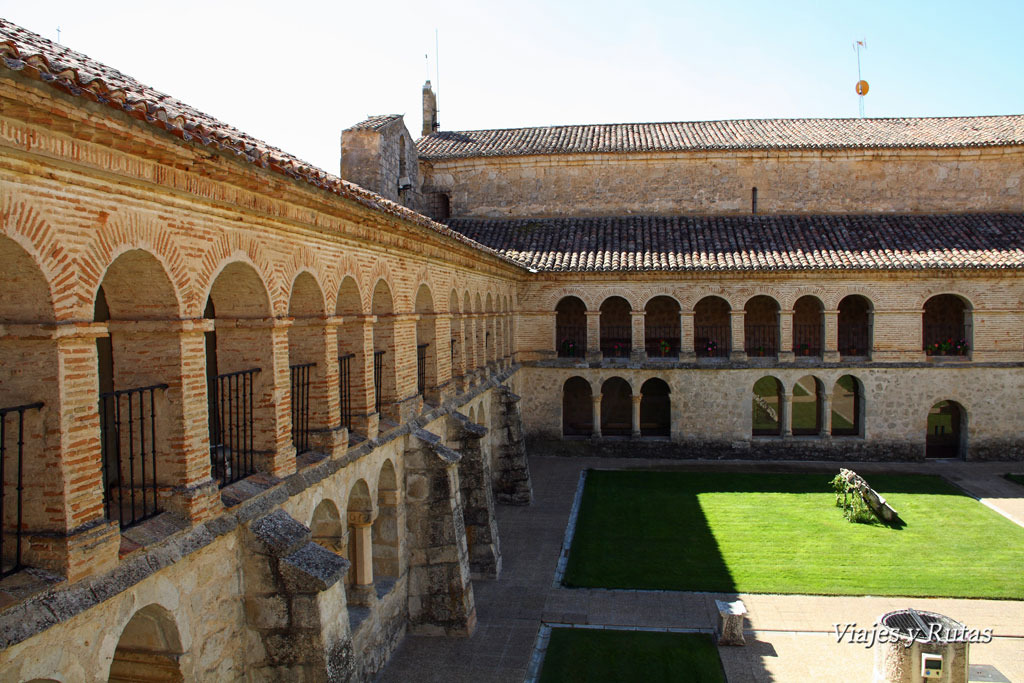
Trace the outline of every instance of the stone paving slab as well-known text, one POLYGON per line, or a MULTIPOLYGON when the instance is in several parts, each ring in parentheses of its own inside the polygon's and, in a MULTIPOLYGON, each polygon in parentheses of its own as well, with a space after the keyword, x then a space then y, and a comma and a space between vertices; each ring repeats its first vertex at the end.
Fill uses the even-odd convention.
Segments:
MULTIPOLYGON (((993 665, 1010 680, 1024 682, 1024 602, 1019 601, 636 591, 553 588, 552 581, 579 475, 582 468, 748 471, 835 471, 838 464, 804 462, 699 461, 531 457, 535 501, 531 507, 499 507, 498 516, 504 566, 499 580, 474 582, 479 627, 471 638, 407 636, 378 679, 385 683, 409 681, 479 682, 522 681, 526 675, 541 622, 558 623, 712 630, 717 622, 716 599, 742 599, 747 607, 747 646, 718 648, 729 682, 870 681, 875 650, 837 640, 833 623, 853 623, 869 628, 883 612, 912 607, 945 614, 973 628, 992 628, 997 636, 991 643, 971 645, 971 663, 993 665), (837 663, 844 673, 836 677, 837 663)), ((1007 517, 1024 526, 1024 488, 1002 479, 1003 473, 1024 469, 1016 463, 971 463, 942 461, 921 463, 862 463, 846 464, 869 479, 873 472, 941 474, 1007 517)))

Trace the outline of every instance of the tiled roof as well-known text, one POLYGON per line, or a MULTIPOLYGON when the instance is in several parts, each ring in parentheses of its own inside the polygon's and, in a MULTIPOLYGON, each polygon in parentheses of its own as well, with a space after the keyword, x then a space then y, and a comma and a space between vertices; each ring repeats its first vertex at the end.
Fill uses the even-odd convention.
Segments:
POLYGON ((378 131, 382 130, 394 122, 403 119, 403 114, 393 114, 389 115, 376 115, 370 116, 366 119, 350 127, 349 130, 371 130, 378 131))
POLYGON ((422 159, 433 159, 564 154, 737 150, 855 149, 888 148, 949 148, 1024 145, 1024 115, 970 117, 863 119, 760 119, 682 122, 582 125, 433 133, 420 139, 417 144, 422 159))
POLYGON ((958 215, 866 215, 667 217, 635 216, 611 218, 483 219, 450 219, 448 225, 470 238, 489 246, 529 268, 546 271, 782 271, 805 270, 921 270, 945 268, 1024 269, 1024 214, 962 214, 958 215))
POLYGON ((230 152, 255 165, 304 182, 358 203, 363 206, 420 225, 478 248, 482 247, 429 218, 356 185, 332 175, 208 115, 168 95, 146 86, 121 72, 0 18, 0 66, 46 83, 60 91, 106 105, 168 132, 186 141, 230 152))

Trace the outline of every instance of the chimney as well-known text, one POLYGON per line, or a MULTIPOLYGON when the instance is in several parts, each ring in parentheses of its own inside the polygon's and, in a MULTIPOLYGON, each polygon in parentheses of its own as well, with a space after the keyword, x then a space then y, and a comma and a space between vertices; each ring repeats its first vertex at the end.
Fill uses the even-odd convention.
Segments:
POLYGON ((431 82, 427 80, 424 85, 422 90, 423 104, 423 116, 422 135, 426 136, 434 132, 439 130, 439 125, 437 113, 437 105, 436 96, 431 86, 431 82))

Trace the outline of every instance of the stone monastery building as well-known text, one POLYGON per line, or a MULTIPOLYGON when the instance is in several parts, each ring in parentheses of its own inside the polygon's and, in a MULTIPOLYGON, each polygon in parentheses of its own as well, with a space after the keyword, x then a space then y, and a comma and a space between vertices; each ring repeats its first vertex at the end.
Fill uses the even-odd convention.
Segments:
POLYGON ((0 583, 0 680, 367 680, 374 676, 406 633, 470 634, 475 624, 473 581, 499 578, 503 561, 494 505, 531 503, 527 452, 624 452, 680 458, 985 459, 1024 458, 1024 117, 849 120, 760 120, 562 127, 458 132, 440 130, 429 82, 424 89, 424 135, 415 141, 400 116, 376 116, 344 131, 339 179, 86 57, 0 19, 0 411, 2 418, 2 579, 0 583))

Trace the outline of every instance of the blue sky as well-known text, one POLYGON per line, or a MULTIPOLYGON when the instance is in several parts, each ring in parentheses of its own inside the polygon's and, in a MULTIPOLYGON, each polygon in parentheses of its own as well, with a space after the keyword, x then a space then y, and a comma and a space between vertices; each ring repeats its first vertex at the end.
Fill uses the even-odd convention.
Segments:
POLYGON ((337 173, 339 130, 375 113, 403 113, 414 136, 420 132, 420 88, 428 72, 435 82, 434 29, 440 34, 440 122, 448 130, 588 123, 778 117, 851 117, 857 115, 855 39, 867 39, 861 69, 871 88, 865 102, 867 116, 936 116, 1024 113, 1024 1, 928 2, 609 2, 599 1, 487 3, 416 2, 358 3, 209 2, 187 6, 131 2, 0 2, 0 16, 54 40, 58 24, 65 43, 312 163, 337 173))

